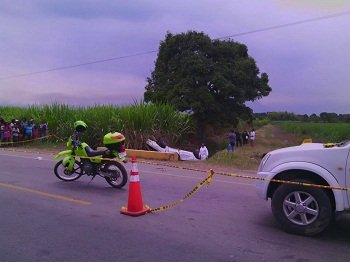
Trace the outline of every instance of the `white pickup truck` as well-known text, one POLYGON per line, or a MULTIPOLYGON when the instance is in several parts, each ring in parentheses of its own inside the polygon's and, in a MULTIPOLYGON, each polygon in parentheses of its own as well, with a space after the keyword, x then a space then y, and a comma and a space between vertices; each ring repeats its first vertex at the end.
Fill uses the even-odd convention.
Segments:
POLYGON ((320 233, 325 230, 335 216, 340 212, 349 211, 350 189, 350 141, 343 142, 334 144, 308 143, 304 143, 298 146, 284 148, 272 151, 266 154, 261 161, 257 174, 260 179, 256 184, 257 193, 262 198, 266 200, 271 197, 272 213, 284 230, 290 233, 308 236, 312 236, 320 233), (282 183, 270 181, 272 179, 291 181, 328 186, 332 187, 331 189, 294 184, 282 183))

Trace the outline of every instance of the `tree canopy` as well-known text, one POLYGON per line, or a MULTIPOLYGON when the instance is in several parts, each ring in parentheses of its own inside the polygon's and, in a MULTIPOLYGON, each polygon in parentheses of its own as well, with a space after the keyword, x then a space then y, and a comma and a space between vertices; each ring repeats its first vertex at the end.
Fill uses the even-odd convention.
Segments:
POLYGON ((202 32, 188 31, 190 32, 173 35, 169 31, 166 35, 165 40, 160 43, 157 59, 155 63, 155 69, 147 79, 144 96, 145 102, 166 102, 172 104, 180 111, 191 109, 195 120, 202 126, 208 124, 222 124, 235 125, 240 120, 251 116, 252 110, 244 104, 248 101, 253 101, 268 95, 271 89, 268 83, 268 74, 260 73, 255 61, 248 53, 246 45, 229 40, 212 40, 202 32))

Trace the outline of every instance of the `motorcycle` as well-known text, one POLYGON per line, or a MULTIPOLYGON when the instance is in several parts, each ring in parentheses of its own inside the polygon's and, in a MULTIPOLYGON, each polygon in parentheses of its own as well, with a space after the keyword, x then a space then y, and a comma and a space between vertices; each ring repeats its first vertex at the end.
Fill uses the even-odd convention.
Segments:
POLYGON ((63 158, 56 163, 54 168, 54 172, 57 178, 64 181, 74 181, 78 179, 83 175, 91 176, 93 180, 97 175, 102 177, 106 180, 108 184, 115 188, 122 188, 127 182, 128 177, 126 169, 120 162, 126 162, 125 138, 123 134, 116 132, 110 132, 104 136, 103 143, 105 147, 101 150, 92 150, 87 143, 81 143, 77 146, 73 146, 72 138, 67 143, 68 150, 61 151, 53 158, 57 160, 63 158), (120 161, 117 161, 117 157, 120 161))

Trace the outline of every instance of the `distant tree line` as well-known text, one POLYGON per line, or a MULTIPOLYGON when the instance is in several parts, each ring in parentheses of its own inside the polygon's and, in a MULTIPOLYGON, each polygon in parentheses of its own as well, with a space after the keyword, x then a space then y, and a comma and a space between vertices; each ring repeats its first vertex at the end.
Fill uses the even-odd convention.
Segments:
POLYGON ((256 119, 267 119, 271 121, 292 121, 311 122, 315 122, 338 123, 350 123, 350 114, 343 114, 331 113, 323 112, 318 115, 314 113, 314 114, 309 115, 305 114, 301 115, 288 112, 269 112, 265 113, 254 113, 255 120, 256 119))

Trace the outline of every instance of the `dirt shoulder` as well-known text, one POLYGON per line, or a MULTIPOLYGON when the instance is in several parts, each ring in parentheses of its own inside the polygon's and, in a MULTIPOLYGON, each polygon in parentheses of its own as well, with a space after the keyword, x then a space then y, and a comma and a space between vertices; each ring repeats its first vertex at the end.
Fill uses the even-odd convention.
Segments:
POLYGON ((248 145, 236 148, 235 153, 228 153, 224 149, 213 156, 209 160, 209 162, 220 164, 220 165, 240 170, 257 170, 260 162, 264 154, 268 153, 270 151, 280 148, 298 145, 304 140, 298 135, 289 133, 274 125, 269 124, 262 127, 256 130, 256 138, 254 146, 248 145))

